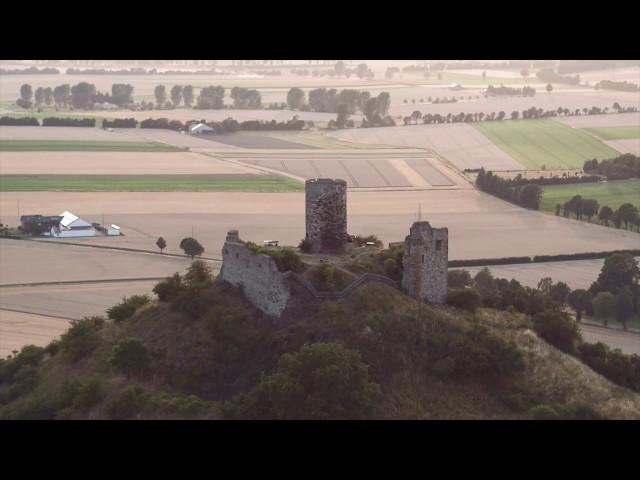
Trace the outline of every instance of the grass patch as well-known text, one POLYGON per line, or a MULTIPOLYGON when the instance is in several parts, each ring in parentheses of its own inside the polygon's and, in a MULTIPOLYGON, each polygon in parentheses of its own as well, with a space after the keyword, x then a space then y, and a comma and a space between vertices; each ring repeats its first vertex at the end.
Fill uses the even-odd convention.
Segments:
POLYGON ((595 158, 599 159, 606 159, 618 156, 619 152, 605 144, 588 133, 551 120, 538 119, 534 120, 507 121, 475 123, 472 125, 488 138, 497 146, 528 169, 559 168, 582 168, 584 161, 595 158))
POLYGON ((304 191, 303 183, 288 178, 239 175, 88 175, 3 175, 0 179, 0 191, 58 191, 91 192, 139 191, 143 192, 164 191, 181 191, 190 192, 196 191, 259 192, 279 192, 304 191))
POLYGON ((625 203, 631 203, 640 207, 640 180, 625 180, 583 184, 544 186, 540 209, 555 212, 555 208, 558 203, 562 205, 576 195, 580 195, 584 198, 591 198, 597 200, 600 206, 607 205, 613 209, 617 209, 621 205, 625 203))
POLYGON ((634 139, 640 138, 640 125, 635 126, 628 126, 608 127, 588 128, 584 130, 604 140, 634 139))
POLYGON ((99 141, 77 140, 0 140, 0 151, 123 151, 146 152, 160 152, 183 151, 183 149, 169 145, 157 142, 138 142, 116 141, 99 141))

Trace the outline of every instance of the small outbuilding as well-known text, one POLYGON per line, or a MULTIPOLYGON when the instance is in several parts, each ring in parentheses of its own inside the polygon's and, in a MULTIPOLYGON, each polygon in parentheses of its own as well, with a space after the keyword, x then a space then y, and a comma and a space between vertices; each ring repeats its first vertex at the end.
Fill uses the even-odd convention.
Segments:
POLYGON ((112 225, 107 229, 107 235, 112 236, 117 236, 121 235, 121 231, 120 227, 114 224, 110 224, 112 225))

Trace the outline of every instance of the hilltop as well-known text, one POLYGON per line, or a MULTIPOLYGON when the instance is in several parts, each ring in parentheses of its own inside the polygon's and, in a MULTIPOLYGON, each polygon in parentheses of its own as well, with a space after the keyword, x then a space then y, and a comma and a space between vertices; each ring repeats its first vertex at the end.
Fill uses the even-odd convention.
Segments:
POLYGON ((341 300, 315 302, 302 320, 291 319, 280 329, 246 300, 241 290, 213 279, 200 262, 195 262, 187 275, 170 277, 155 288, 159 300, 133 296, 109 310, 109 319, 97 317, 75 322, 63 337, 44 348, 26 347, 16 356, 0 362, 0 419, 130 419, 349 418, 402 419, 514 419, 543 418, 552 408, 564 418, 640 418, 640 395, 610 382, 573 357, 558 350, 534 334, 530 318, 522 314, 481 307, 474 313, 449 306, 423 304, 384 284, 374 283, 363 286, 341 300))

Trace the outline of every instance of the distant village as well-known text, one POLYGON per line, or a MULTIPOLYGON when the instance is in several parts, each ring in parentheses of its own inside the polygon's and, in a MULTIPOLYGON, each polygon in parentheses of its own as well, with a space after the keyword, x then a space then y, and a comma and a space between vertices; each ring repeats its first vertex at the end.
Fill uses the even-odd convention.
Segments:
POLYGON ((41 236, 47 236, 59 238, 86 237, 93 237, 102 235, 107 236, 118 236, 122 235, 120 226, 113 224, 107 227, 96 223, 91 223, 79 217, 68 211, 66 211, 56 216, 44 216, 39 214, 33 215, 24 215, 20 217, 20 228, 22 232, 32 235, 41 236))

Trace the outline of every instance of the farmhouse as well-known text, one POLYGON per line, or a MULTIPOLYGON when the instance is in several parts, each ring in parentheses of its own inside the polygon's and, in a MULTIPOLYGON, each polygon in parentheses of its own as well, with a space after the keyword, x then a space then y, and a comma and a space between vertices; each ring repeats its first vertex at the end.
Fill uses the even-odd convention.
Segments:
POLYGON ((65 238, 68 237, 85 237, 96 236, 97 231, 92 224, 80 218, 68 211, 65 211, 59 215, 62 217, 58 225, 51 228, 50 232, 52 236, 65 238))
POLYGON ((203 123, 199 123, 192 125, 189 129, 189 133, 193 135, 195 134, 212 133, 214 132, 214 129, 207 125, 203 123))

